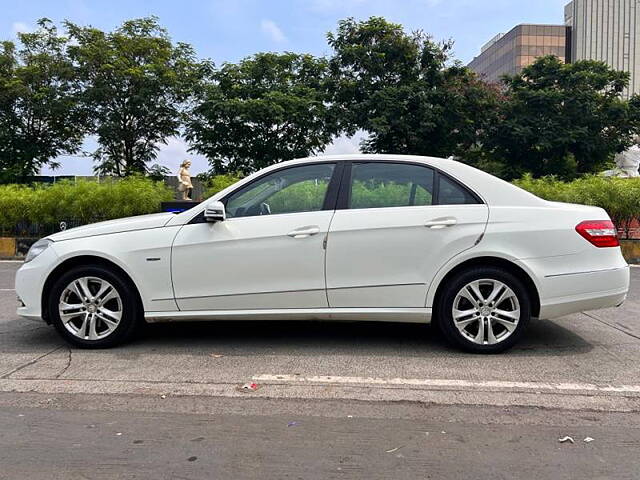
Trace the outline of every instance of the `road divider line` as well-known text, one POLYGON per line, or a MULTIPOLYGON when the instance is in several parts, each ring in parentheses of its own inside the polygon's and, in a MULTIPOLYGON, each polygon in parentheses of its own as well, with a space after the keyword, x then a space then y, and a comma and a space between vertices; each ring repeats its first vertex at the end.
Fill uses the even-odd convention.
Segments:
POLYGON ((424 379, 359 377, 331 376, 308 376, 284 374, 279 375, 267 374, 252 376, 252 380, 258 383, 313 384, 383 386, 444 388, 477 389, 518 390, 564 392, 578 392, 582 391, 602 393, 640 393, 640 385, 600 385, 585 383, 553 383, 531 382, 493 381, 472 381, 453 379, 424 379))

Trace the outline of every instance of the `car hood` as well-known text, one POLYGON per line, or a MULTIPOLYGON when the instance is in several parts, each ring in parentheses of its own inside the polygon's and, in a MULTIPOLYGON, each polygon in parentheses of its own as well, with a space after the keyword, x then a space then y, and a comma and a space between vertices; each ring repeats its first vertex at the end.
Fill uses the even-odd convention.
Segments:
POLYGON ((47 237, 54 241, 61 241, 86 237, 124 232, 162 227, 175 215, 169 212, 165 212, 124 218, 100 222, 74 228, 56 233, 47 237))

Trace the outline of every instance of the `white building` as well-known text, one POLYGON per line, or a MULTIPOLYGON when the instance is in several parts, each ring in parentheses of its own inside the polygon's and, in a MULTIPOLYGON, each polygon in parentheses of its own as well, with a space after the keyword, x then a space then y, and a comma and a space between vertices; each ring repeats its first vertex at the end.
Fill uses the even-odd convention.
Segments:
POLYGON ((630 77, 629 87, 623 96, 628 98, 631 94, 640 93, 640 0, 574 0, 565 7, 565 24, 571 28, 571 62, 588 59, 604 61, 614 69, 630 72, 630 77))

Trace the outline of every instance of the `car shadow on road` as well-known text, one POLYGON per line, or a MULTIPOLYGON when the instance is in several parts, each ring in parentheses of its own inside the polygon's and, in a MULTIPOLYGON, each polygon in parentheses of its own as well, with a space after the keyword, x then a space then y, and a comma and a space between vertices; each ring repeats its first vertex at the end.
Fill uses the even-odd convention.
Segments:
MULTIPOLYGON (((136 340, 115 350, 117 352, 139 354, 149 350, 178 353, 188 353, 217 351, 258 354, 311 356, 320 355, 363 355, 440 356, 456 354, 457 350, 449 346, 435 327, 419 324, 368 322, 284 321, 216 321, 212 322, 187 322, 146 325, 136 340)), ((543 356, 556 356, 584 354, 592 350, 593 346, 575 331, 561 325, 565 322, 561 319, 557 321, 538 320, 532 321, 523 339, 510 351, 510 355, 543 356)), ((4 324, 0 333, 0 353, 35 353, 60 346, 66 345, 52 327, 16 318, 4 324)))
MULTIPOLYGON (((251 351, 257 354, 317 355, 322 354, 374 355, 400 354, 404 356, 415 355, 449 355, 457 350, 447 344, 441 333, 434 327, 421 324, 366 322, 280 321, 259 322, 247 321, 192 322, 148 325, 136 343, 136 347, 152 346, 156 348, 197 350, 206 349, 251 351)), ((554 356, 584 354, 592 350, 593 346, 579 335, 556 322, 535 320, 530 323, 524 339, 511 350, 511 354, 533 356, 554 356)))

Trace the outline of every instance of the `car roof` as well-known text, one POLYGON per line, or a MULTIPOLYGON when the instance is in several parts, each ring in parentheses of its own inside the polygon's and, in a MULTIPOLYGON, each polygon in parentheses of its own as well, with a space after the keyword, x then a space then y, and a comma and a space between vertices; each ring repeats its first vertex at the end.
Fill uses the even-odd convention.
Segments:
POLYGON ((276 164, 278 166, 290 164, 317 162, 331 162, 372 160, 387 161, 412 162, 427 163, 436 166, 440 163, 446 163, 456 161, 452 158, 447 159, 436 157, 412 155, 392 154, 370 154, 353 153, 347 154, 320 155, 286 161, 276 164))

